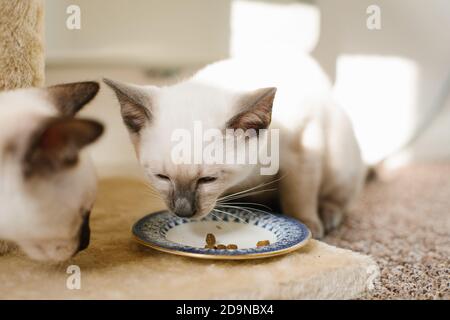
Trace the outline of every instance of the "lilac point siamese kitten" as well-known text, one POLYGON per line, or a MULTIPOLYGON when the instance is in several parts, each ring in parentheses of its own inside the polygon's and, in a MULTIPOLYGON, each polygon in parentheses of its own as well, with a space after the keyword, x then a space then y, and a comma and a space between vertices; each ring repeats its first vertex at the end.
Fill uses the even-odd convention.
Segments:
POLYGON ((6 252, 11 243, 18 245, 27 255, 36 260, 64 261, 88 246, 90 234, 89 223, 89 215, 96 193, 96 177, 93 166, 87 154, 81 150, 93 142, 102 134, 103 126, 94 120, 73 118, 75 114, 97 94, 100 86, 95 82, 81 82, 41 88, 22 89, 0 93, 0 241, 0 250, 6 252))
MULTIPOLYGON (((134 85, 106 79, 105 83, 114 90, 120 104, 122 117, 136 151, 137 157, 153 187, 158 190, 170 211, 179 216, 195 218, 205 216, 221 203, 220 197, 249 189, 254 192, 242 192, 253 195, 245 199, 270 206, 305 223, 317 239, 339 225, 345 213, 354 201, 364 182, 366 171, 349 118, 330 96, 330 84, 313 58, 296 56, 291 63, 269 63, 264 59, 237 59, 222 61, 208 66, 189 79, 174 85, 163 87, 134 85), (227 129, 279 129, 279 170, 271 175, 261 175, 261 164, 247 165, 213 164, 175 164, 171 155, 171 134, 181 128, 192 132, 196 121, 201 123, 204 128, 227 129), (262 184, 268 192, 257 192, 252 188, 262 184)), ((253 139, 268 139, 266 135, 256 135, 247 138, 248 144, 253 139)))

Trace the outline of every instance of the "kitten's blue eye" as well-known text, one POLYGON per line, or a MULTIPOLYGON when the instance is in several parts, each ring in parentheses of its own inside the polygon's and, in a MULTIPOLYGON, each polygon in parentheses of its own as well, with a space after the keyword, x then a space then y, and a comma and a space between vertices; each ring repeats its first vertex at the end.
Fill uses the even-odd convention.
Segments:
POLYGON ((198 179, 198 183, 208 183, 213 182, 217 180, 217 177, 207 176, 205 177, 203 177, 198 179))
POLYGON ((168 176, 161 174, 156 174, 155 176, 160 179, 163 180, 170 181, 170 178, 168 176))

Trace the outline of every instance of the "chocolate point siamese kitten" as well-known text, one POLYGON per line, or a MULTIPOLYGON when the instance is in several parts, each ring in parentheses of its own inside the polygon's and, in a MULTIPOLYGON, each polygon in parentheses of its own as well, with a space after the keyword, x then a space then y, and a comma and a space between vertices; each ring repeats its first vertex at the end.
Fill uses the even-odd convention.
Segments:
MULTIPOLYGON (((305 223, 317 239, 339 225, 345 212, 350 208, 364 183, 366 168, 361 158, 360 150, 348 117, 330 96, 330 84, 317 64, 309 56, 301 57, 297 56, 291 59, 292 63, 269 63, 263 58, 225 60, 208 66, 186 81, 168 87, 140 86, 104 79, 105 83, 113 89, 118 99, 122 117, 136 151, 137 157, 151 183, 160 193, 170 211, 182 217, 203 217, 222 203, 220 196, 249 190, 238 195, 251 195, 236 201, 252 201, 270 206, 305 223), (279 169, 269 174, 261 174, 261 164, 246 165, 209 163, 173 164, 171 134, 180 128, 193 133, 195 122, 200 122, 204 129, 279 129, 278 149, 271 149, 279 158, 279 169)), ((271 134, 261 135, 255 134, 247 137, 248 144, 255 139, 270 139, 271 134)))
POLYGON ((73 117, 79 110, 95 97, 99 89, 99 84, 95 82, 80 82, 41 88, 22 89, 0 93, 0 240, 5 240, 0 245, 0 250, 7 251, 7 243, 15 243, 30 257, 37 260, 64 261, 88 246, 90 237, 89 216, 96 194, 96 177, 92 163, 83 148, 93 142, 102 134, 103 126, 98 121, 73 117))

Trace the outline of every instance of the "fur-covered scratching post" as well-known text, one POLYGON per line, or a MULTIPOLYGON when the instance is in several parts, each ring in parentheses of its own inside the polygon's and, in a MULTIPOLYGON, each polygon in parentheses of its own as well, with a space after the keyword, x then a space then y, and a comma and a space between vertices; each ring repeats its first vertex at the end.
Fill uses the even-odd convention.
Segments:
POLYGON ((6 90, 25 87, 41 86, 44 82, 44 31, 43 27, 44 11, 44 7, 43 0, 0 0, 0 90, 6 90))

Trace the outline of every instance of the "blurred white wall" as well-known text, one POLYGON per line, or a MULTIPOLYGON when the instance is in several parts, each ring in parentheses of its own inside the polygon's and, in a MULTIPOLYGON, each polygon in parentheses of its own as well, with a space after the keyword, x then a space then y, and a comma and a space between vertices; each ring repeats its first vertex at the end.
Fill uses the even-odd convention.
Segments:
POLYGON ((83 64, 102 65, 160 66, 170 67, 200 64, 227 57, 229 50, 229 22, 230 0, 224 0, 95 0, 46 0, 46 18, 47 62, 51 65, 83 64), (72 30, 66 29, 66 9, 71 5, 78 5, 81 10, 81 30, 72 30))
MULTIPOLYGON (((393 152, 403 145, 436 114, 438 109, 444 106, 450 90, 450 38, 448 34, 450 27, 450 0, 432 0, 425 2, 421 0, 339 0, 317 0, 321 15, 321 33, 319 42, 314 53, 329 75, 335 79, 335 95, 351 116, 367 159, 371 161, 376 161, 393 152), (367 7, 375 4, 380 8, 381 18, 381 30, 370 30, 366 27, 367 7)), ((436 158, 450 157, 450 143, 444 143, 443 137, 434 137, 433 140, 442 141, 442 149, 447 151, 436 154, 436 158)), ((419 149, 409 155, 416 154, 433 151, 419 149)), ((449 117, 441 112, 440 116, 449 117)), ((450 124, 450 117, 445 120, 450 124)), ((431 153, 428 158, 434 158, 431 153)))
POLYGON ((311 1, 281 0, 234 0, 231 5, 231 12, 230 19, 231 23, 230 46, 230 56, 256 56, 261 54, 277 56, 278 52, 311 52, 316 46, 320 36, 320 12, 318 7, 311 1))

